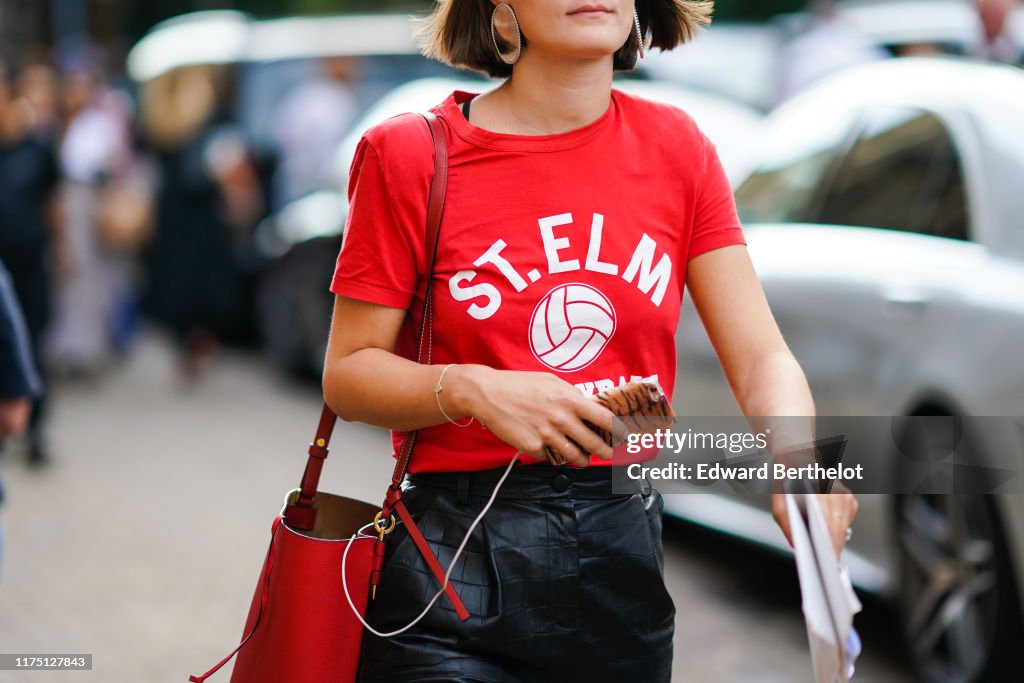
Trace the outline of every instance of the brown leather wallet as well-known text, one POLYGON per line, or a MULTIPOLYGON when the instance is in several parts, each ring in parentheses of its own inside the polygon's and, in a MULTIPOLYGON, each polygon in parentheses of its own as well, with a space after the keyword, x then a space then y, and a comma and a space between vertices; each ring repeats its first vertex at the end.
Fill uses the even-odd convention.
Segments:
MULTIPOLYGON (((657 385, 649 382, 633 382, 597 394, 592 398, 607 408, 619 418, 609 429, 584 420, 584 424, 598 435, 608 445, 613 447, 624 444, 629 434, 640 433, 651 433, 657 430, 671 427, 675 414, 670 403, 665 395, 657 385)), ((565 457, 546 446, 549 461, 557 465, 565 464, 565 457)), ((569 437, 569 441, 585 454, 588 450, 569 437)))
POLYGON ((597 394, 594 399, 620 418, 620 424, 614 425, 612 431, 585 421, 586 425, 597 434, 609 445, 613 447, 624 443, 627 435, 635 433, 650 433, 656 430, 670 427, 673 423, 674 412, 670 403, 665 395, 657 385, 649 382, 633 382, 597 394))

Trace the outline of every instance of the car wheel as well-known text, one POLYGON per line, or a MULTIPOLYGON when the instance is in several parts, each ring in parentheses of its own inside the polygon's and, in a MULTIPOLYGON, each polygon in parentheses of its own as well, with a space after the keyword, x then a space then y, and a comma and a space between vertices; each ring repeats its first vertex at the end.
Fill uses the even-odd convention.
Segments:
MULTIPOLYGON (((1010 680, 1010 648, 1019 648, 1019 611, 1011 566, 993 497, 984 495, 914 493, 896 496, 896 526, 900 583, 899 607, 910 656, 921 679, 930 683, 978 683, 1010 680)), ((966 448, 958 420, 952 419, 909 421, 912 432, 903 434, 903 453, 920 462, 939 462, 955 450, 966 448)))

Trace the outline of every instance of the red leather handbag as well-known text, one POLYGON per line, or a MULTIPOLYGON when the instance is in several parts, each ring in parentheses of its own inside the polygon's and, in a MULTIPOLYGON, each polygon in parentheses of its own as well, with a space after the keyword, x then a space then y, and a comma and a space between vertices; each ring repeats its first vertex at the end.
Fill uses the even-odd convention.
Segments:
MULTIPOLYGON (((445 572, 417 528, 402 501, 401 483, 408 468, 417 432, 406 434, 383 505, 379 506, 316 490, 336 417, 325 404, 299 488, 288 492, 284 507, 271 526, 271 539, 239 646, 205 674, 188 677, 191 682, 202 683, 238 653, 230 683, 343 683, 356 681, 364 627, 361 622, 383 567, 385 539, 399 517, 461 619, 470 616, 451 584, 445 583, 445 572), (345 550, 345 582, 352 601, 351 607, 342 588, 342 569, 345 550)), ((442 126, 433 114, 425 114, 433 139, 435 165, 427 211, 427 284, 420 333, 418 362, 430 363, 432 314, 430 288, 442 216, 447 174, 447 148, 442 126)))

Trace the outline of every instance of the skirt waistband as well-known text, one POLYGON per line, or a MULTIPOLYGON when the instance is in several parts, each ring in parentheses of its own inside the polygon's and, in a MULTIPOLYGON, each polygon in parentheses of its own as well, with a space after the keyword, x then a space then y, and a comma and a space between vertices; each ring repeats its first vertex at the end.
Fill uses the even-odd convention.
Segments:
MULTIPOLYGON (((619 495, 631 495, 637 492, 650 493, 650 483, 644 479, 636 480, 627 476, 625 466, 594 466, 583 468, 568 466, 557 466, 544 462, 536 464, 515 466, 499 491, 497 499, 532 499, 558 497, 589 499, 599 499, 619 495)), ((439 472, 419 473, 407 475, 408 484, 416 487, 438 488, 456 492, 461 502, 465 503, 469 496, 489 498, 506 469, 502 468, 467 472, 439 472)))

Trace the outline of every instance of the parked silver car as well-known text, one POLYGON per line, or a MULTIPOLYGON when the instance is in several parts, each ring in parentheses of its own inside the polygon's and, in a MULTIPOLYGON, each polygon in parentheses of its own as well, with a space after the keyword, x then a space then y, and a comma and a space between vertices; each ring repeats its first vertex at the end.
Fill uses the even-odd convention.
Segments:
MULTIPOLYGON (((765 23, 738 23, 714 21, 709 30, 701 31, 694 40, 669 52, 653 51, 638 64, 639 71, 651 77, 725 95, 767 111, 785 97, 783 77, 786 70, 785 46, 808 29, 815 19, 807 10, 777 15, 765 23)), ((983 31, 974 0, 841 0, 836 5, 837 19, 845 28, 860 33, 866 45, 877 47, 881 54, 901 55, 914 46, 929 46, 950 54, 973 54, 983 38, 983 31)), ((1009 40, 1018 47, 1018 59, 1024 60, 1024 5, 1018 5, 1010 14, 1007 32, 1009 40)), ((821 55, 826 60, 834 59, 836 54, 821 55)))
MULTIPOLYGON (((808 377, 820 415, 893 416, 916 415, 1023 416, 1024 405, 1024 70, 949 58, 887 60, 845 71, 795 97, 767 118, 758 168, 739 187, 736 195, 753 260, 781 330, 808 377)), ((1022 680, 1020 664, 1009 664, 1024 642, 1021 627, 1024 590, 1024 497, 1017 495, 861 495, 861 510, 845 560, 857 585, 898 599, 911 657, 923 680, 936 683, 1022 680)), ((677 409, 683 415, 736 415, 740 414, 696 313, 684 310, 680 331, 677 409)), ((667 495, 667 511, 783 550, 788 548, 766 511, 736 498, 708 495, 667 495)), ((951 435, 931 432, 926 448, 943 448, 951 435)))

